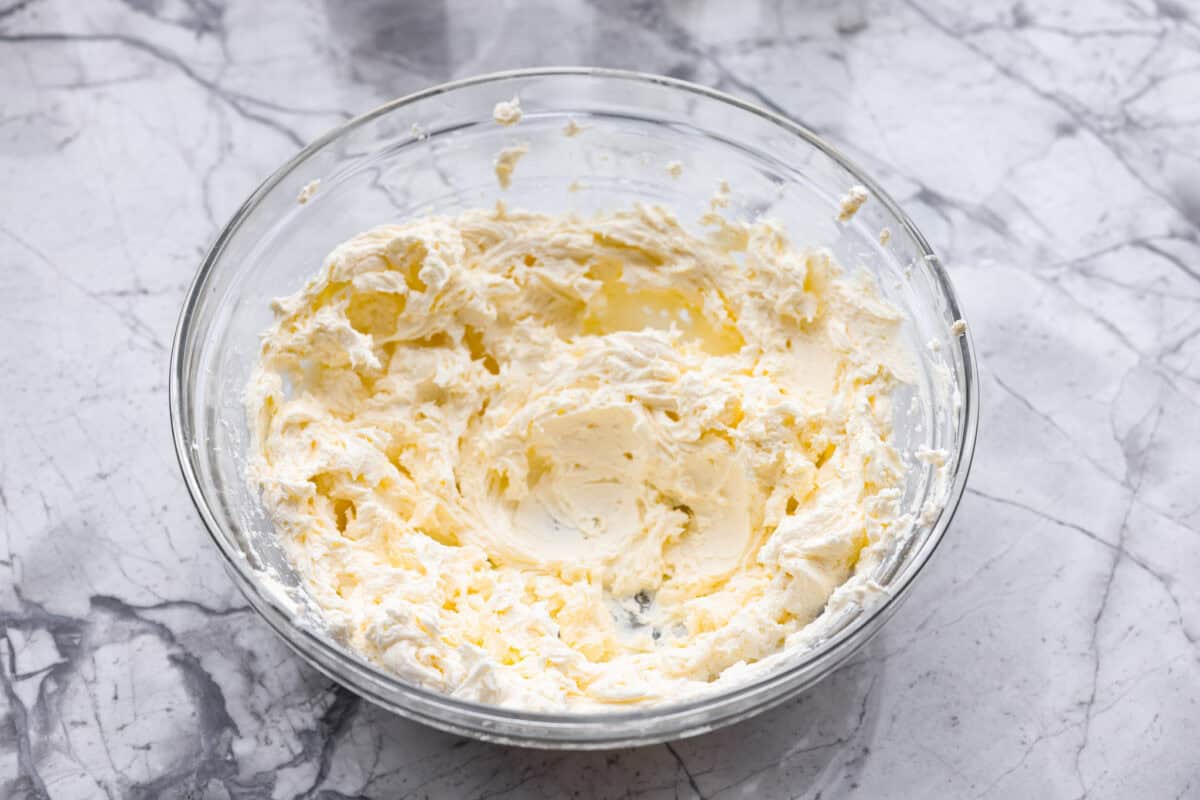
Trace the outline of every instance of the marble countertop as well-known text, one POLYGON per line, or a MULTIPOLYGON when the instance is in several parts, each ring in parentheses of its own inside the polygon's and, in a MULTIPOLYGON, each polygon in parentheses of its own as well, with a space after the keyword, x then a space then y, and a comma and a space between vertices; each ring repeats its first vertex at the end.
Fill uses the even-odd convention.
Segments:
POLYGON ((1200 243, 1200 7, 1177 0, 952 3, 945 0, 548 3, 502 3, 486 14, 473 2, 142 0, 0 0, 0 614, 0 795, 7 797, 826 797, 1200 797, 1200 243), (494 747, 434 731, 382 712, 318 676, 250 612, 226 576, 184 489, 171 448, 165 383, 171 336, 185 289, 219 226, 260 180, 313 136, 382 101, 456 76, 535 64, 595 64, 666 73, 722 88, 795 117, 844 148, 900 200, 949 263, 979 349, 984 400, 978 453, 969 490, 946 541, 898 615, 850 664, 800 699, 724 731, 668 745, 588 755, 494 747))

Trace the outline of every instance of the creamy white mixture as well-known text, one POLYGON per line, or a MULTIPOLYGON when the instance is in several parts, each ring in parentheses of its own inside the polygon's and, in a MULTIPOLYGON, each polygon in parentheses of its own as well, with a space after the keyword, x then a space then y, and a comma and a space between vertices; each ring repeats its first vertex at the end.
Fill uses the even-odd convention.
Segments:
POLYGON ((493 119, 497 124, 508 127, 518 124, 523 117, 523 112, 520 106, 519 98, 514 96, 511 100, 498 102, 494 107, 493 112, 493 119))
POLYGON ((691 234, 663 209, 645 207, 590 219, 511 212, 499 208, 375 228, 339 246, 301 292, 276 302, 277 322, 266 333, 247 399, 256 432, 250 469, 288 554, 333 629, 348 645, 407 680, 460 697, 524 708, 557 709, 657 703, 724 687, 809 644, 829 616, 879 590, 869 577, 891 541, 913 525, 898 509, 904 466, 891 441, 891 392, 913 373, 898 314, 864 277, 845 277, 826 251, 796 251, 775 225, 720 222, 705 237, 691 234))
POLYGON ((502 189, 507 189, 511 186, 512 176, 517 164, 530 150, 524 143, 503 148, 499 152, 494 160, 494 172, 498 182, 502 189))
POLYGON ((842 222, 847 222, 853 218, 869 198, 869 193, 865 187, 859 185, 855 185, 850 188, 845 196, 841 200, 839 206, 839 213, 837 219, 842 222))

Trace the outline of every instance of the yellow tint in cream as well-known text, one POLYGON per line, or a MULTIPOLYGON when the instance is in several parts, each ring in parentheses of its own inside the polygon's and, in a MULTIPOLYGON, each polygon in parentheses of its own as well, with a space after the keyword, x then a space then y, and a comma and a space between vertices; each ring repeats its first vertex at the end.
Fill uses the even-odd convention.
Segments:
POLYGON ((458 697, 530 709, 588 709, 669 702, 743 681, 814 641, 821 619, 878 591, 869 576, 892 540, 913 524, 899 509, 904 468, 892 441, 890 396, 913 373, 899 313, 879 297, 871 280, 846 276, 826 251, 794 249, 775 224, 719 222, 707 234, 690 232, 662 208, 644 207, 590 218, 510 212, 500 208, 371 229, 336 248, 301 292, 276 301, 277 322, 267 331, 246 400, 255 431, 250 471, 287 553, 333 630, 346 644, 402 678, 458 697))

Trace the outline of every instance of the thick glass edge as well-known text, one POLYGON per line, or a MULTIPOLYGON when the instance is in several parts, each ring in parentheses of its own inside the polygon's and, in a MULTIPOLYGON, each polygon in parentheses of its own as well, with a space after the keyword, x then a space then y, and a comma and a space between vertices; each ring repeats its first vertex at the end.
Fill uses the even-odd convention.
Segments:
MULTIPOLYGON (((260 200, 317 151, 343 135, 403 106, 466 87, 523 78, 590 76, 654 84, 674 88, 731 105, 796 134, 851 174, 898 220, 923 257, 921 267, 931 271, 952 315, 962 318, 961 309, 943 264, 910 218, 880 186, 846 156, 805 127, 785 117, 717 90, 674 78, 633 71, 578 67, 549 67, 489 73, 439 85, 389 101, 323 134, 297 153, 261 183, 233 215, 209 249, 188 290, 176 326, 169 363, 168 398, 176 457, 193 503, 228 567, 238 573, 240 591, 254 595, 252 605, 262 614, 262 605, 286 619, 288 611, 259 589, 248 573, 254 570, 218 531, 220 527, 202 492, 187 437, 193 429, 193 412, 182 392, 189 376, 186 358, 192 336, 191 325, 208 278, 225 247, 260 200)), ((328 658, 350 662, 367 676, 423 700, 480 720, 502 717, 512 721, 590 727, 654 721, 662 725, 695 711, 743 701, 756 711, 768 706, 753 701, 827 661, 842 662, 838 648, 877 620, 887 619, 938 547, 960 503, 973 460, 978 424, 978 381, 974 347, 969 329, 958 342, 962 362, 960 423, 962 432, 955 463, 955 476, 943 508, 911 564, 894 577, 892 590, 848 625, 810 650, 803 661, 725 693, 681 703, 625 712, 569 713, 524 712, 453 698, 403 681, 309 633, 268 623, 309 661, 313 660, 292 637, 299 633, 328 658)), ((353 689, 375 697, 373 701, 395 710, 397 705, 355 680, 353 689)), ((786 698, 814 681, 801 679, 797 687, 781 696, 786 698)), ((655 742, 672 736, 651 734, 655 742)), ((732 718, 705 728, 727 724, 732 718)), ((454 726, 456 733, 471 730, 454 726)), ((524 741, 521 737, 496 737, 524 741)), ((627 741, 644 741, 639 736, 627 741)))

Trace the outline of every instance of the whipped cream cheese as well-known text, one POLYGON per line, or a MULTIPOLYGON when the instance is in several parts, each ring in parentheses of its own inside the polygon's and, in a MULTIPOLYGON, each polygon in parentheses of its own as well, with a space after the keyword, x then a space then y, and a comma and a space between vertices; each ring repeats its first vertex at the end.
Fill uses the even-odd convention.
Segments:
POLYGON ((511 212, 499 207, 372 229, 338 246, 302 290, 278 301, 246 399, 255 435, 249 470, 288 554, 336 637, 406 680, 455 696, 528 709, 600 708, 665 702, 742 682, 820 637, 821 621, 879 591, 870 576, 891 542, 914 524, 900 509, 904 464, 891 442, 891 393, 913 377, 913 361, 900 336, 903 319, 866 277, 845 275, 826 250, 795 250, 775 224, 720 221, 708 235, 692 234, 664 209, 649 207, 589 218, 511 212))
POLYGON ((320 179, 314 179, 306 184, 299 192, 297 198, 297 202, 302 205, 311 200, 318 190, 320 185, 320 179))
POLYGON ((494 172, 501 188, 506 190, 510 187, 513 173, 517 164, 529 151, 528 145, 519 144, 506 147, 499 152, 494 160, 494 172))
POLYGON ((842 198, 839 205, 839 212, 837 219, 842 222, 848 222, 854 217, 869 198, 869 193, 867 189, 860 185, 853 185, 842 198))
POLYGON ((497 124, 507 127, 513 126, 519 123, 523 117, 523 112, 520 105, 519 98, 514 96, 511 100, 496 103, 493 109, 493 119, 497 124))

